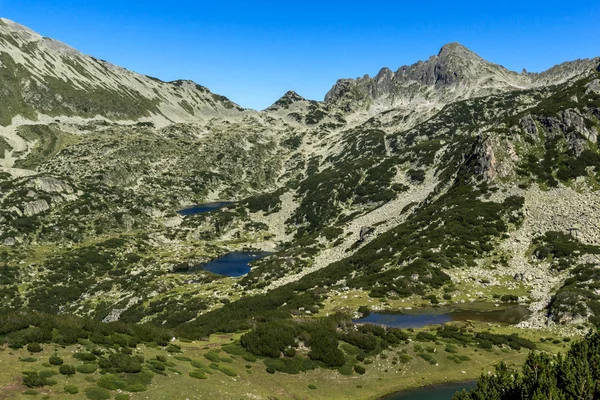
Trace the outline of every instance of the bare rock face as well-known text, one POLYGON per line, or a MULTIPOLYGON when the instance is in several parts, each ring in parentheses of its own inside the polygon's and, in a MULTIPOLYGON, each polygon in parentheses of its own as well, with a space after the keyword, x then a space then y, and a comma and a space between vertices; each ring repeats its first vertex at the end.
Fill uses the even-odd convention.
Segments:
POLYGON ((520 124, 523 130, 527 135, 529 137, 535 142, 539 140, 539 134, 538 129, 534 120, 531 115, 527 115, 520 120, 520 124))
POLYGON ((567 140, 569 151, 577 157, 586 147, 586 141, 597 142, 598 136, 597 130, 593 127, 588 127, 582 115, 578 110, 569 109, 561 112, 557 117, 542 117, 537 119, 551 137, 564 136, 567 140))
POLYGON ((72 187, 68 184, 60 180, 53 177, 46 176, 35 178, 31 183, 36 190, 38 190, 49 193, 59 193, 72 194, 74 191, 72 187))
POLYGON ((50 209, 50 207, 47 201, 42 199, 43 200, 37 200, 32 202, 26 203, 24 207, 23 214, 26 216, 32 216, 41 213, 50 209))
POLYGON ((592 81, 587 85, 586 86, 586 91, 585 93, 586 95, 591 93, 600 94, 600 79, 596 79, 592 81))
POLYGON ((403 107, 414 109, 421 107, 433 107, 440 108, 452 102, 469 98, 520 90, 561 83, 574 77, 589 72, 597 63, 599 59, 587 60, 578 60, 562 64, 540 74, 520 73, 510 71, 499 65, 487 61, 465 47, 457 43, 449 43, 441 48, 438 54, 430 57, 427 61, 420 61, 412 65, 400 67, 395 73, 384 67, 373 79, 367 75, 356 79, 339 79, 325 97, 325 102, 346 112, 359 111, 383 111, 389 109, 403 107))
POLYGON ((480 136, 477 143, 474 154, 475 161, 474 168, 474 172, 485 180, 490 180, 497 176, 496 165, 497 161, 495 156, 490 137, 485 139, 480 136))

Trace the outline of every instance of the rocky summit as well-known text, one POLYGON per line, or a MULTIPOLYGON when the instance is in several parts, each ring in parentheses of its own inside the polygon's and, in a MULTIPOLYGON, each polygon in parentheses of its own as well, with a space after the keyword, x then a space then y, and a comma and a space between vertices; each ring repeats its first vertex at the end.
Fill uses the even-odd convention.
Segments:
POLYGON ((278 398, 373 398, 404 387, 420 385, 415 373, 429 377, 429 383, 472 379, 498 360, 522 363, 529 349, 555 353, 600 323, 600 58, 568 61, 541 73, 514 72, 485 60, 458 43, 449 43, 427 60, 393 70, 384 67, 376 76, 338 80, 322 101, 307 100, 291 90, 264 111, 245 109, 189 79, 166 82, 101 61, 4 18, 0 22, 0 338, 4 339, 0 361, 12 373, 0 374, 0 398, 18 398, 30 391, 54 398, 143 398, 273 399, 278 398), (409 312, 466 309, 484 313, 520 306, 524 317, 512 325, 473 318, 444 325, 398 329, 358 323, 354 320, 371 312, 409 312), (205 270, 202 266, 231 253, 252 253, 249 273, 230 277, 205 270), (204 212, 179 212, 187 207, 225 201, 204 212))

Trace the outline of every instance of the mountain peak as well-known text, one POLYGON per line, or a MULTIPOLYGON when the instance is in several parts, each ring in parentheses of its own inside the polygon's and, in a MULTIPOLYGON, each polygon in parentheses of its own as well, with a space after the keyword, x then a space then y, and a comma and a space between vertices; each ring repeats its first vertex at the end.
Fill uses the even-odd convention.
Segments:
POLYGON ((21 32, 29 34, 35 36, 42 37, 38 33, 29 28, 11 20, 6 18, 0 18, 0 27, 6 27, 12 31, 21 32))
POLYGON ((461 57, 471 57, 482 58, 478 56, 478 55, 459 43, 457 42, 453 42, 445 44, 438 53, 438 58, 443 58, 447 57, 451 55, 455 55, 461 57))
POLYGON ((292 90, 288 91, 279 99, 268 108, 268 110, 276 110, 282 108, 288 108, 291 104, 302 101, 307 100, 296 92, 292 90))

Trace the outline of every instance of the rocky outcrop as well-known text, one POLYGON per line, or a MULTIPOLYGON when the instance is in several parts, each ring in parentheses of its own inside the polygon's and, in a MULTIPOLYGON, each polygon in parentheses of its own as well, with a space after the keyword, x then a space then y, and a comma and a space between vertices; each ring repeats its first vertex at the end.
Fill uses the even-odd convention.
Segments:
POLYGON ((586 90, 585 94, 587 95, 591 93, 600 94, 600 79, 595 79, 586 85, 586 90))
POLYGON ((24 216, 32 216, 41 213, 50 209, 50 207, 47 201, 42 199, 43 200, 38 200, 30 202, 25 204, 23 211, 24 216))
POLYGON ((63 181, 53 177, 49 176, 41 176, 37 177, 28 184, 38 190, 49 193, 57 193, 72 194, 74 191, 72 187, 68 184, 63 181))
POLYGON ((587 146, 586 142, 589 141, 596 143, 598 139, 598 132, 595 127, 588 125, 579 110, 568 109, 559 113, 557 117, 549 116, 544 116, 537 119, 547 133, 552 137, 564 136, 567 141, 569 151, 577 157, 587 146))
POLYGON ((539 140, 539 136, 538 129, 536 123, 531 115, 524 116, 519 122, 521 126, 521 127, 528 137, 530 138, 535 142, 539 140))
POLYGON ((491 143, 491 138, 484 138, 480 135, 474 150, 473 157, 473 167, 475 174, 481 177, 485 180, 491 180, 497 175, 496 166, 497 161, 495 156, 493 147, 491 143))

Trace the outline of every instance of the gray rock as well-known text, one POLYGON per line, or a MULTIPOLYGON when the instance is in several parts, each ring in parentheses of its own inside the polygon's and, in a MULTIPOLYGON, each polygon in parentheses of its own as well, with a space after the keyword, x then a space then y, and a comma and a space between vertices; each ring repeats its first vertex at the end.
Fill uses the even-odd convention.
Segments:
POLYGON ((524 117, 519 121, 521 126, 527 135, 527 136, 531 138, 532 140, 537 141, 539 140, 538 131, 537 125, 531 115, 528 115, 524 117))
POLYGON ((32 183, 35 189, 46 192, 51 193, 65 193, 70 194, 74 192, 73 188, 68 184, 60 180, 53 177, 47 176, 35 178, 32 183))
POLYGON ((25 204, 23 212, 25 216, 32 216, 38 214, 47 210, 51 208, 50 207, 46 200, 41 199, 43 200, 38 200, 31 202, 25 204))
POLYGON ((586 95, 591 93, 600 94, 600 79, 595 79, 586 85, 586 91, 585 93, 586 95))

